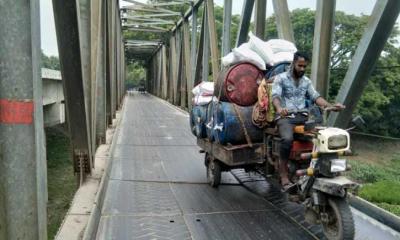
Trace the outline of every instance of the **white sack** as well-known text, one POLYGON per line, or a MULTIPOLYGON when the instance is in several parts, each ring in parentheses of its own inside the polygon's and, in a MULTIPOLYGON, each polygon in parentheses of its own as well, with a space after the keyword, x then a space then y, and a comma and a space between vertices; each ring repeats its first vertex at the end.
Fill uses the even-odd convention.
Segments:
POLYGON ((293 61, 294 53, 292 52, 279 52, 274 54, 273 60, 275 63, 275 64, 283 62, 291 62, 293 61))
POLYGON ((222 58, 222 65, 226 67, 234 64, 237 63, 237 58, 233 52, 230 52, 230 53, 223 57, 222 58))
POLYGON ((196 96, 212 96, 214 91, 214 82, 208 82, 204 81, 202 82, 192 89, 192 93, 196 96))
POLYGON ((291 42, 286 40, 280 39, 272 39, 266 42, 267 47, 268 46, 272 49, 273 53, 284 52, 290 52, 295 53, 297 50, 296 46, 291 42))
POLYGON ((273 55, 274 53, 270 46, 266 44, 263 40, 260 39, 251 32, 249 32, 249 39, 250 37, 248 44, 249 44, 249 48, 259 55, 264 61, 266 63, 272 66, 273 64, 274 66, 273 59, 273 55))
POLYGON ((243 44, 237 48, 233 49, 233 51, 235 58, 235 63, 247 62, 251 63, 257 67, 261 70, 266 70, 265 61, 255 52, 250 49, 247 43, 245 43, 243 44))
POLYGON ((216 97, 210 96, 203 96, 200 95, 193 97, 193 105, 204 105, 209 103, 216 97))

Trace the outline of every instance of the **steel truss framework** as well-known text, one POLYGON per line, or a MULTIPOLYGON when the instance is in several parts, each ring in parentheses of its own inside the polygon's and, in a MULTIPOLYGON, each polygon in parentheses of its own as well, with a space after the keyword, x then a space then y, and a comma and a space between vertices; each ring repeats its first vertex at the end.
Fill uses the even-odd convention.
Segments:
MULTIPOLYGON (((190 109, 192 96, 190 90, 199 82, 217 78, 220 67, 220 53, 215 25, 214 4, 212 0, 186 1, 182 0, 164 1, 154 1, 152 5, 129 0, 132 5, 120 9, 119 0, 81 0, 73 1, 53 0, 54 11, 68 123, 73 152, 74 165, 81 182, 92 170, 94 165, 93 156, 98 145, 105 142, 106 127, 110 124, 122 102, 124 94, 125 66, 125 51, 131 51, 139 55, 147 55, 147 88, 149 92, 185 109, 190 109), (123 31, 151 31, 169 35, 169 42, 123 39, 123 31), (165 6, 185 4, 189 9, 184 15, 165 8, 165 6), (199 8, 204 8, 202 20, 197 19, 199 8), (170 20, 177 16, 181 16, 177 23, 170 20)), ((43 113, 41 109, 42 104, 41 95, 40 69, 39 0, 31 0, 29 5, 23 0, 0 0, 0 109, 0 137, 1 141, 0 184, 0 239, 47 239, 46 222, 46 163, 43 128, 43 113)), ((375 5, 371 18, 358 46, 336 100, 345 104, 347 109, 339 114, 332 114, 329 119, 331 124, 342 127, 346 126, 393 27, 400 10, 400 0, 378 0, 375 5)), ((329 84, 329 63, 332 42, 335 0, 318 0, 314 38, 312 78, 318 90, 325 95, 329 84)), ((265 38, 264 26, 265 22, 266 0, 245 0, 238 33, 236 37, 236 46, 245 41, 249 28, 252 12, 255 5, 255 34, 261 38, 265 38)), ((293 41, 293 32, 290 21, 288 8, 286 0, 272 0, 277 19, 278 34, 281 38, 293 41)), ((223 56, 230 51, 230 29, 232 0, 225 0, 223 36, 221 42, 223 56)))

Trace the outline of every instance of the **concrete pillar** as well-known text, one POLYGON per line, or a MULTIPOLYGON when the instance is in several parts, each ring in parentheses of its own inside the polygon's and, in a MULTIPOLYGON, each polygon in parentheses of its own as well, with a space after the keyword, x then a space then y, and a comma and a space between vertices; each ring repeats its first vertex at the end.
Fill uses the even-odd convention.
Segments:
POLYGON ((332 44, 334 25, 334 20, 336 0, 325 0, 323 1, 317 1, 317 5, 315 25, 313 47, 312 64, 311 79, 315 88, 324 98, 328 97, 329 78, 330 70, 330 61, 332 44))
POLYGON ((46 218, 47 183, 43 125, 42 98, 42 89, 40 66, 40 52, 39 1, 32 1, 28 4, 21 0, 6 0, 0 2, 0 146, 0 239, 47 239, 46 218))

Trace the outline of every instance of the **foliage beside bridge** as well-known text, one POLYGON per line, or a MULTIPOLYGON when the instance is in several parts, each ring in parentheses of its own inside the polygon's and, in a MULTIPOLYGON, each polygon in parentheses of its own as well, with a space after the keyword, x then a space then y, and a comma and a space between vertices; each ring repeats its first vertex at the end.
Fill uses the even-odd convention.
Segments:
POLYGON ((349 158, 352 169, 349 173, 349 177, 363 185, 359 193, 360 197, 365 199, 399 216, 400 216, 400 155, 398 151, 400 145, 400 141, 388 140, 384 140, 370 137, 368 138, 358 136, 358 137, 353 136, 352 144, 355 155, 349 158))
POLYGON ((69 139, 65 133, 59 127, 55 128, 46 128, 46 134, 48 178, 48 238, 53 240, 69 208, 77 187, 72 165, 72 158, 69 139))

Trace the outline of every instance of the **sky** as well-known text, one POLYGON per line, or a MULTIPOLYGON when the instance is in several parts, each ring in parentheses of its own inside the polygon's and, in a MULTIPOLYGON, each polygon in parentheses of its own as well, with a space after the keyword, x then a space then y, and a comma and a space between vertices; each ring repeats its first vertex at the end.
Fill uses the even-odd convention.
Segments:
MULTIPOLYGON (((58 56, 58 52, 57 45, 55 29, 53 12, 52 7, 52 0, 40 0, 41 18, 41 40, 42 48, 45 54, 48 55, 58 56)), ((337 0, 336 5, 336 10, 343 11, 349 14, 359 15, 363 14, 370 15, 374 5, 377 0, 337 0)), ((316 8, 316 0, 288 0, 288 5, 290 11, 297 8, 309 8, 313 10, 317 9, 316 8)), ((243 0, 233 0, 232 10, 232 14, 241 14, 242 4, 243 6, 243 0)), ((273 11, 272 0, 267 0, 267 17, 272 15, 273 11)), ((223 6, 224 0, 216 0, 214 1, 218 6, 223 6)), ((128 3, 121 1, 121 6, 130 4, 128 3)), ((137 0, 141 2, 146 2, 146 0, 137 0)), ((399 24, 400 17, 396 20, 399 24)))

